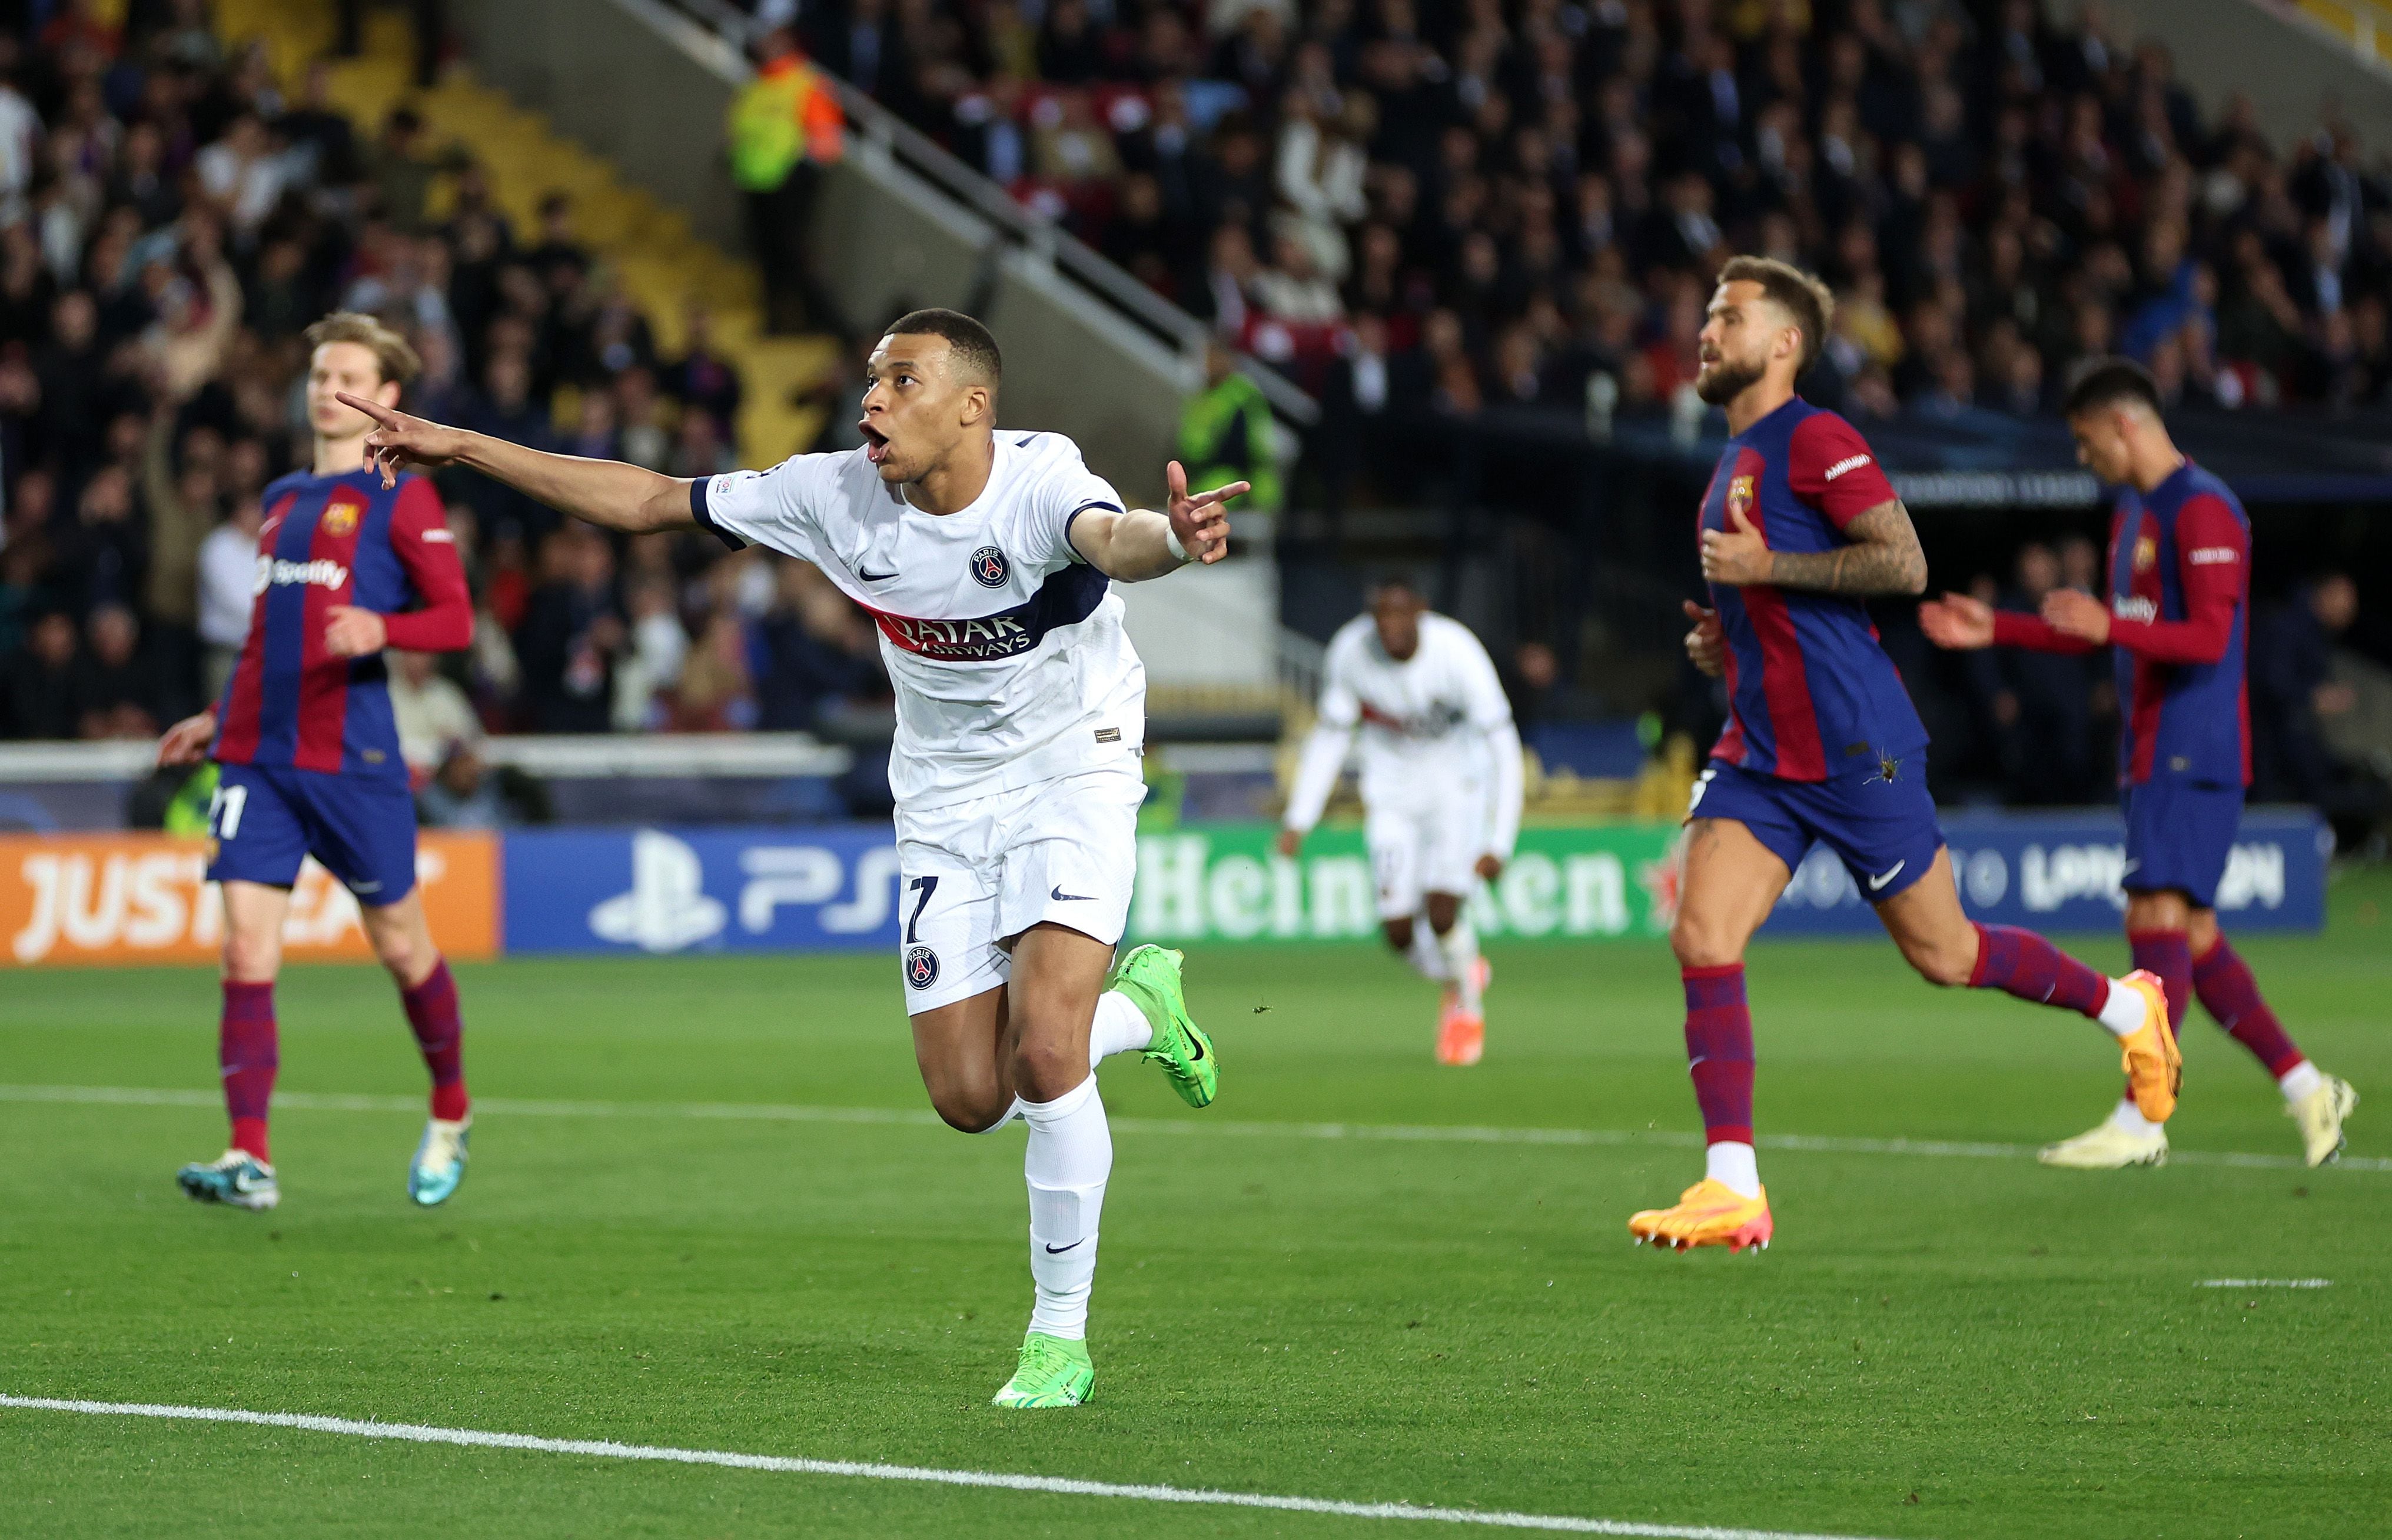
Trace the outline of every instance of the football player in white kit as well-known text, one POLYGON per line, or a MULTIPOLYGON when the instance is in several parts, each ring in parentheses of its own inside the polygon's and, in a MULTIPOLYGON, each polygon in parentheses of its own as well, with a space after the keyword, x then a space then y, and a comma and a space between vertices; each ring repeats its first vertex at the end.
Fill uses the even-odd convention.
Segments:
POLYGON ((1522 804, 1522 749, 1507 700, 1485 648, 1466 626, 1428 610, 1410 582, 1391 578, 1373 589, 1369 612, 1342 627, 1328 648, 1317 724, 1303 750, 1277 848, 1292 858, 1321 814, 1358 730, 1366 832, 1384 932, 1390 946, 1444 989, 1436 1053, 1439 1062, 1462 1067, 1479 1062, 1485 1037, 1482 993, 1489 977, 1464 902, 1478 880, 1497 878, 1515 846, 1522 804))
POLYGON ((1112 969, 1134 881, 1145 682, 1109 580, 1143 581, 1227 553, 1226 503, 1245 483, 1190 497, 1180 465, 1168 466, 1168 511, 1128 511, 1067 437, 994 428, 1002 361, 986 328, 958 312, 928 309, 897 320, 870 357, 857 450, 794 457, 769 470, 676 480, 629 464, 544 454, 343 397, 381 424, 366 444, 387 474, 408 465, 463 464, 591 523, 632 533, 704 527, 734 547, 755 543, 812 563, 877 619, 899 713, 890 767, 901 867, 901 970, 917 1061, 933 1106, 956 1130, 991 1133, 1019 1116, 1026 1124, 1034 1312, 1017 1368, 994 1403, 1021 1408, 1079 1405, 1095 1384, 1084 1336, 1112 1145, 1092 1068, 1108 1054, 1141 1051, 1192 1106, 1209 1105, 1218 1084, 1213 1046, 1185 1012, 1178 952, 1140 946, 1112 969))

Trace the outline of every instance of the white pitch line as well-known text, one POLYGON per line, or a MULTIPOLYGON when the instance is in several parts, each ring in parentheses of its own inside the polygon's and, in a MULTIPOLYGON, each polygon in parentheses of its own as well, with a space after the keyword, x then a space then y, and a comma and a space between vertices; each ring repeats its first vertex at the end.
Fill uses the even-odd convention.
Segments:
MULTIPOLYGON (((1115 1132, 1345 1141, 1614 1147, 1644 1145, 1687 1148, 1701 1146, 1701 1135, 1683 1131, 1630 1131, 1518 1127, 1196 1119, 1119 1117, 1110 1120, 1115 1132)), ((476 1110, 507 1117, 645 1118, 943 1127, 929 1110, 776 1104, 582 1101, 475 1097, 476 1110)), ((1796 1153, 2004 1159, 2031 1158, 2037 1146, 2022 1144, 1777 1134, 1762 1134, 1756 1142, 1761 1148, 1796 1153)), ((59 1085, 0 1085, 0 1102, 221 1107, 221 1094, 215 1091, 59 1085)), ((422 1114, 421 1097, 278 1092, 274 1106, 286 1110, 422 1114)), ((2282 1170, 2307 1169, 2298 1158, 2251 1153, 2174 1150, 2169 1163, 2282 1170)), ((2392 1158, 2343 1157, 2339 1170, 2392 1173, 2392 1158)))
POLYGON ((1191 1505, 1288 1511, 1333 1517, 1411 1521, 1522 1530, 1671 1540, 1862 1540, 1854 1537, 1737 1528, 1668 1525, 1504 1511, 1349 1501, 1009 1473, 827 1460, 579 1440, 228 1408, 84 1401, 0 1394, 1 1408, 263 1426, 382 1440, 800 1474, 1191 1505))
POLYGON ((2320 1278, 2286 1279, 2243 1278, 2220 1278, 2198 1281, 2194 1287, 2208 1288, 2271 1288, 2319 1289, 2332 1287, 2332 1280, 2320 1278))

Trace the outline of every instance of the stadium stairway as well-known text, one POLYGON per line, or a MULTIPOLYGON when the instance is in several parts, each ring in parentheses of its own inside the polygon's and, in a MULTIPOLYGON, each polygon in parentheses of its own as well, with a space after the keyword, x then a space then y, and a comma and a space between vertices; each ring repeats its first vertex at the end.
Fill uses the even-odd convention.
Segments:
MULTIPOLYGON (((685 306, 701 299, 711 313, 715 343, 742 373, 746 394, 736 431, 742 463, 769 465, 812 442, 824 409, 796 403, 830 371, 837 345, 830 338, 771 338, 762 331, 761 284, 755 265, 694 235, 684 215, 623 180, 607 162, 552 131, 546 119, 474 80, 468 65, 451 65, 433 90, 417 90, 411 83, 406 18, 378 9, 370 13, 363 56, 333 63, 330 87, 333 104, 354 121, 361 143, 370 143, 390 109, 406 102, 422 115, 431 145, 462 147, 485 166, 495 199, 522 236, 538 228, 538 203, 552 189, 572 194, 577 233, 648 319, 660 355, 671 357, 683 346, 685 306)), ((318 0, 218 0, 215 24, 229 48, 263 38, 278 82, 294 96, 311 61, 330 56, 334 33, 333 7, 318 0)), ((576 402, 567 392, 558 401, 559 427, 569 427, 576 402)), ((444 176, 432 196, 436 218, 452 190, 444 176)))

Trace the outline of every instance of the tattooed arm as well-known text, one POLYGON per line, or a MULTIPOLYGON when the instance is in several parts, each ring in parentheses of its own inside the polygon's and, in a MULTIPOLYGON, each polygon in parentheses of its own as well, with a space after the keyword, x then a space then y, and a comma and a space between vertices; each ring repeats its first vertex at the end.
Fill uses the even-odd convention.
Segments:
POLYGON ((1707 532, 1702 536, 1702 566, 1708 580, 1736 585, 1764 585, 1858 597, 1923 593, 1927 581, 1927 564, 1914 527, 1904 505, 1895 498, 1852 517, 1841 529, 1849 543, 1826 552, 1796 552, 1769 550, 1760 532, 1736 509, 1730 509, 1731 529, 1707 532))

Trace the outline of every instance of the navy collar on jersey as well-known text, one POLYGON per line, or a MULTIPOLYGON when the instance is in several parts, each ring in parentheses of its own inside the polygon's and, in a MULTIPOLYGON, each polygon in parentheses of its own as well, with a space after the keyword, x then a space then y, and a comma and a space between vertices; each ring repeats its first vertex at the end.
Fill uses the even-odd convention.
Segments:
POLYGON ((1766 424, 1790 408, 1808 405, 1798 393, 1788 396, 1787 401, 1757 419, 1739 434, 1731 434, 1729 441, 1733 444, 1742 444, 1748 441, 1766 424))

